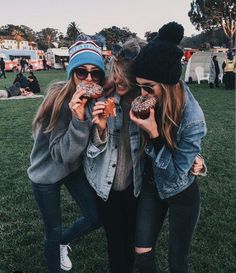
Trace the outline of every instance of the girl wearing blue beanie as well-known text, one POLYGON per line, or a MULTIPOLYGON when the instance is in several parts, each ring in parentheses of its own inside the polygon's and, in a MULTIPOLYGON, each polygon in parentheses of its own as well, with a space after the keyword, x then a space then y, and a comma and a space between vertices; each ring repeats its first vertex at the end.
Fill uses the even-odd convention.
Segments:
POLYGON ((96 209, 94 192, 88 183, 84 174, 82 163, 83 159, 82 154, 87 145, 92 124, 87 104, 87 99, 83 98, 85 91, 77 87, 79 83, 90 84, 92 83, 100 85, 104 82, 104 65, 100 48, 92 41, 78 41, 69 48, 70 59, 68 67, 68 81, 55 83, 49 86, 47 94, 44 100, 38 110, 33 122, 33 129, 34 143, 31 155, 31 164, 28 170, 28 175, 31 181, 34 196, 40 211, 44 225, 44 252, 49 273, 57 273, 61 272, 60 267, 67 271, 71 269, 72 265, 68 255, 68 244, 74 239, 76 239, 100 226, 97 215, 96 209), (77 219, 69 228, 62 232, 61 214, 60 205, 60 191, 63 184, 66 187, 73 198, 80 208, 83 216, 77 219))

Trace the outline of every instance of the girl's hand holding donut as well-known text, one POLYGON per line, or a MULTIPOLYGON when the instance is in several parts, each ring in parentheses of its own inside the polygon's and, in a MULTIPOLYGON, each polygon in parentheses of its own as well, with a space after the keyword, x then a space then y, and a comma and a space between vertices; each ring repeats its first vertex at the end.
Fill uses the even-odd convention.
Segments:
POLYGON ((88 100, 89 99, 83 98, 83 96, 85 93, 85 91, 83 91, 77 90, 74 94, 70 102, 69 103, 69 107, 73 115, 74 116, 80 120, 83 121, 85 118, 85 106, 88 100))
POLYGON ((159 133, 157 124, 155 118, 155 111, 154 109, 150 109, 150 114, 148 118, 146 119, 142 119, 135 116, 132 110, 130 110, 130 119, 135 123, 142 129, 147 132, 150 138, 155 138, 159 136, 159 133))
POLYGON ((101 136, 106 128, 107 120, 108 118, 103 115, 105 107, 105 102, 101 101, 97 101, 99 102, 96 102, 94 107, 93 110, 92 115, 93 117, 92 122, 97 125, 98 131, 100 136, 101 136))

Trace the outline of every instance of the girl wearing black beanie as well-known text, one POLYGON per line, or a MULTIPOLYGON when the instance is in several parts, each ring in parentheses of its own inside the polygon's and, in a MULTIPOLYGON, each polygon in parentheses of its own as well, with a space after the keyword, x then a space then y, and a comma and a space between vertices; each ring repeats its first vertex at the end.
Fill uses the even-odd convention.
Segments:
POLYGON ((165 218, 169 209, 169 261, 170 273, 189 273, 188 257, 193 233, 195 229, 199 215, 200 203, 199 189, 195 177, 191 171, 192 165, 201 148, 201 140, 206 134, 206 127, 204 115, 198 103, 193 96, 186 84, 180 81, 181 71, 181 58, 183 54, 182 50, 177 46, 183 37, 183 27, 175 22, 171 22, 159 29, 159 35, 143 48, 136 60, 136 80, 143 96, 154 96, 158 98, 155 109, 151 109, 149 117, 145 119, 138 118, 130 111, 130 119, 146 132, 147 138, 147 144, 145 150, 149 161, 145 168, 145 175, 137 213, 136 234, 135 242, 137 257, 137 266, 140 273, 153 273, 160 272, 156 265, 154 252, 156 240, 161 230, 165 218))

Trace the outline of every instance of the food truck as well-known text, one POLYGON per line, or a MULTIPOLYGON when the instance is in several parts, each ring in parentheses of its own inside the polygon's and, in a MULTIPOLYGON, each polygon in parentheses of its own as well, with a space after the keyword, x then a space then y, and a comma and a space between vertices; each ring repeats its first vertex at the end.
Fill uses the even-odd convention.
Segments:
POLYGON ((20 61, 21 59, 25 59, 28 64, 28 68, 31 64, 32 68, 32 70, 42 70, 43 68, 43 63, 44 51, 42 50, 20 50, 16 49, 12 50, 5 49, 1 49, 0 52, 0 56, 4 59, 6 68, 4 69, 7 71, 14 71, 16 72, 20 70, 20 61))
POLYGON ((47 64, 50 68, 59 69, 65 69, 68 64, 69 60, 69 55, 68 48, 66 47, 63 47, 59 48, 49 48, 45 54, 46 60, 47 60, 47 64))

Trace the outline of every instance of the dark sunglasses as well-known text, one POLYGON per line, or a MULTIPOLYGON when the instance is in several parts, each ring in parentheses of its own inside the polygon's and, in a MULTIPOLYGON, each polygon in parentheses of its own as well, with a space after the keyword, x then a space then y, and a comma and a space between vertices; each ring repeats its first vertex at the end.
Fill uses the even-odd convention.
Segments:
POLYGON ((75 69, 76 77, 81 80, 85 80, 88 76, 90 74, 93 81, 97 82, 101 82, 99 81, 103 80, 104 76, 104 72, 101 70, 96 69, 91 71, 86 70, 88 69, 82 68, 77 68, 75 69))
POLYGON ((143 90, 150 94, 154 94, 154 88, 153 88, 155 85, 156 84, 152 85, 146 85, 136 84, 137 87, 140 88, 140 92, 142 88, 143 90))

